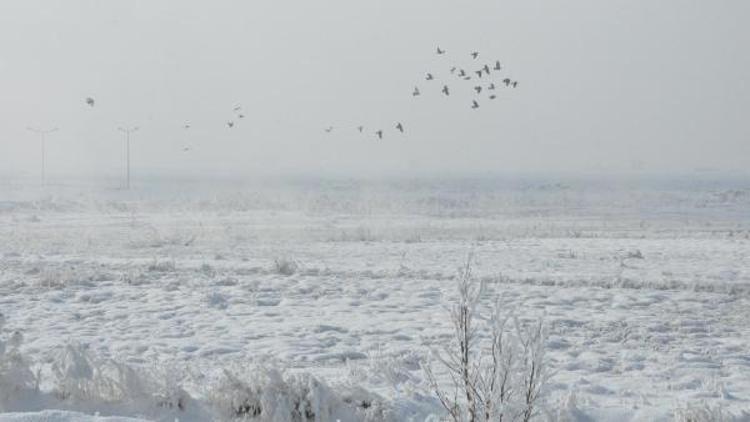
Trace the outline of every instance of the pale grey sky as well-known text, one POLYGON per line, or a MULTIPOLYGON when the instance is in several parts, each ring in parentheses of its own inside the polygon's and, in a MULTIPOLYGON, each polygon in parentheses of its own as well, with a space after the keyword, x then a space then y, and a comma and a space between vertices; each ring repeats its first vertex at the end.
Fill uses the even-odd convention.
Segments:
POLYGON ((133 138, 134 172, 157 169, 179 173, 195 168, 235 173, 300 171, 350 173, 388 173, 413 168, 418 171, 623 170, 640 160, 647 170, 688 170, 698 167, 737 169, 750 167, 750 125, 746 116, 750 107, 749 2, 722 0, 578 0, 450 1, 446 0, 196 1, 7 0, 0 3, 0 172, 37 174, 39 140, 25 129, 28 125, 61 127, 48 141, 48 173, 114 174, 122 169, 122 138, 117 125, 137 125, 142 128, 133 138), (421 78, 427 70, 443 76, 453 62, 466 63, 471 50, 478 50, 487 61, 499 58, 520 86, 493 103, 471 111, 464 97, 443 98, 421 78), (359 137, 353 128, 361 123, 369 129, 388 128, 400 119, 408 127, 406 136, 390 136, 381 142, 359 137), (247 117, 230 130, 224 125, 239 103, 247 117), (410 95, 415 83, 431 92, 416 100, 410 95), (437 44, 448 51, 446 58, 433 54, 437 44), (326 135, 324 126, 349 127, 326 135), (87 95, 97 100, 94 109, 84 103, 87 95))

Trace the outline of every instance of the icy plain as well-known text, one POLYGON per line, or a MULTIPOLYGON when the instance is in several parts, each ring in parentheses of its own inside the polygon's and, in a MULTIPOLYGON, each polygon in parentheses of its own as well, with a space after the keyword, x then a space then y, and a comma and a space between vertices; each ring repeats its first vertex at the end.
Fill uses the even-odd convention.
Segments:
MULTIPOLYGON (((22 185, 6 184, 0 197, 0 311, 6 320, 5 335, 17 330, 24 335, 23 351, 43 372, 67 343, 84 344, 92 353, 138 367, 169 366, 188 374, 271 359, 277 367, 311 373, 331 383, 348 382, 376 392, 400 404, 403 418, 423 419, 433 403, 416 400, 424 377, 419 365, 429 351, 448 340, 451 330, 446 310, 455 296, 455 271, 473 250, 476 276, 488 283, 487 305, 498 299, 522 318, 544 317, 549 330, 548 359, 554 374, 548 387, 547 407, 556 408, 574 393, 578 420, 672 420, 674 408, 701 401, 736 411, 750 408, 750 183, 748 179, 693 176, 674 179, 631 178, 627 181, 540 177, 530 178, 372 182, 329 180, 267 184, 239 184, 215 190, 208 184, 185 183, 126 191, 60 186, 33 191, 22 185)), ((188 389, 200 399, 200 380, 187 378, 188 389)), ((37 411, 20 401, 4 411, 37 411)))

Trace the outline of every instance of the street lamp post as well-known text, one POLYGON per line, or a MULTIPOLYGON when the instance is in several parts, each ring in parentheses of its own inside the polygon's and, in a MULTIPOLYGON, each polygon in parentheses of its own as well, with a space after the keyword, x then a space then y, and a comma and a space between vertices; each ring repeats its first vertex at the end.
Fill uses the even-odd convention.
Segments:
POLYGON ((126 134, 126 189, 130 189, 130 134, 137 131, 139 128, 136 126, 129 128, 118 127, 118 130, 126 134))
POLYGON ((58 130, 57 127, 49 129, 42 129, 31 127, 27 127, 27 131, 28 130, 37 134, 40 135, 41 145, 41 185, 44 186, 46 182, 45 166, 46 156, 46 135, 54 132, 58 130))

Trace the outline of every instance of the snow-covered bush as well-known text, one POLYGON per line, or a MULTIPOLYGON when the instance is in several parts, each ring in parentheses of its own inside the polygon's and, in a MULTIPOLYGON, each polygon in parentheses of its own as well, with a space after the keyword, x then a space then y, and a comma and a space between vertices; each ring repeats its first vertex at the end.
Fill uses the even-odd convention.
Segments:
POLYGON ((287 276, 293 275, 298 270, 299 266, 298 262, 294 259, 290 257, 286 256, 282 256, 274 259, 274 269, 276 273, 287 276))
POLYGON ((459 272, 458 283, 458 299, 451 309, 451 318, 453 333, 450 343, 441 351, 435 350, 432 355, 445 368, 450 382, 441 382, 429 362, 425 367, 426 376, 432 389, 452 420, 457 422, 494 421, 528 421, 538 414, 544 386, 548 378, 545 355, 546 330, 541 320, 533 324, 523 324, 517 317, 504 313, 500 303, 496 303, 490 318, 482 318, 478 307, 485 290, 485 283, 474 280, 471 269, 472 259, 471 254, 459 272), (480 334, 483 329, 488 335, 480 334))
POLYGON ((156 408, 179 411, 184 411, 193 400, 187 392, 183 389, 175 371, 167 366, 153 371, 134 367, 109 359, 100 359, 93 355, 86 347, 79 344, 69 344, 62 351, 52 366, 53 386, 54 395, 61 400, 73 403, 118 404, 131 404, 141 409, 156 408))
POLYGON ((221 309, 226 309, 229 305, 227 297, 223 294, 218 291, 213 291, 208 293, 205 300, 208 306, 212 308, 221 309))
POLYGON ((179 411, 183 411, 190 410, 195 411, 198 405, 190 395, 183 387, 183 380, 182 373, 174 365, 158 365, 150 374, 150 394, 157 407, 179 411))
POLYGON ((124 365, 118 364, 113 361, 101 360, 93 356, 85 346, 78 344, 67 344, 52 365, 52 372, 54 379, 54 390, 57 397, 62 400, 105 402, 118 402, 132 397, 133 393, 140 394, 144 391, 144 385, 136 371, 124 365))
POLYGON ((737 422, 750 420, 750 413, 744 411, 740 414, 736 414, 725 410, 719 405, 710 405, 706 403, 700 403, 698 404, 690 404, 676 410, 674 416, 676 422, 737 422))
POLYGON ((0 411, 3 407, 3 403, 8 401, 16 394, 26 391, 38 391, 39 379, 38 375, 31 370, 30 363, 23 355, 20 350, 21 345, 23 342, 23 337, 21 333, 17 331, 12 334, 7 340, 2 337, 2 330, 5 322, 4 316, 0 313, 0 411))
POLYGON ((222 420, 248 420, 290 422, 359 421, 379 421, 388 420, 386 407, 382 398, 359 388, 348 386, 343 394, 308 373, 284 373, 274 368, 260 366, 249 372, 224 370, 220 380, 211 388, 207 395, 222 420))
POLYGON ((174 272, 176 269, 176 264, 174 259, 165 260, 163 261, 158 261, 155 257, 153 261, 148 267, 148 271, 153 272, 174 272))

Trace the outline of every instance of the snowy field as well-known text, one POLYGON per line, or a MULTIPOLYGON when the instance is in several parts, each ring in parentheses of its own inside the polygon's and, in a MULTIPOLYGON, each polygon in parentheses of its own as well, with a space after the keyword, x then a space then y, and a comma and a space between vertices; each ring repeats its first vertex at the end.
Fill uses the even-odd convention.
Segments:
MULTIPOLYGON (((696 175, 676 180, 638 178, 614 179, 537 177, 533 178, 372 182, 330 180, 225 185, 220 189, 185 182, 127 191, 54 185, 41 190, 10 183, 0 187, 0 309, 5 321, 0 337, 8 343, 16 330, 24 335, 19 352, 38 373, 39 393, 0 392, 0 411, 33 412, 47 408, 159 420, 205 420, 211 413, 211 387, 226 367, 240 371, 261 364, 289 374, 311 374, 337 390, 361 388, 383 400, 385 411, 372 419, 422 420, 442 409, 425 387, 425 375, 420 366, 430 351, 451 338, 448 309, 456 295, 456 270, 473 250, 475 276, 487 283, 485 306, 497 300, 524 319, 543 317, 548 327, 547 356, 552 373, 545 400, 549 418, 576 420, 674 420, 676 409, 702 404, 736 413, 750 408, 750 180, 696 175), (194 401, 187 410, 127 403, 72 400, 54 394, 55 372, 69 345, 94 360, 107 360, 174 379, 194 401)), ((51 412, 0 415, 0 420, 87 420, 81 414, 51 412)))

